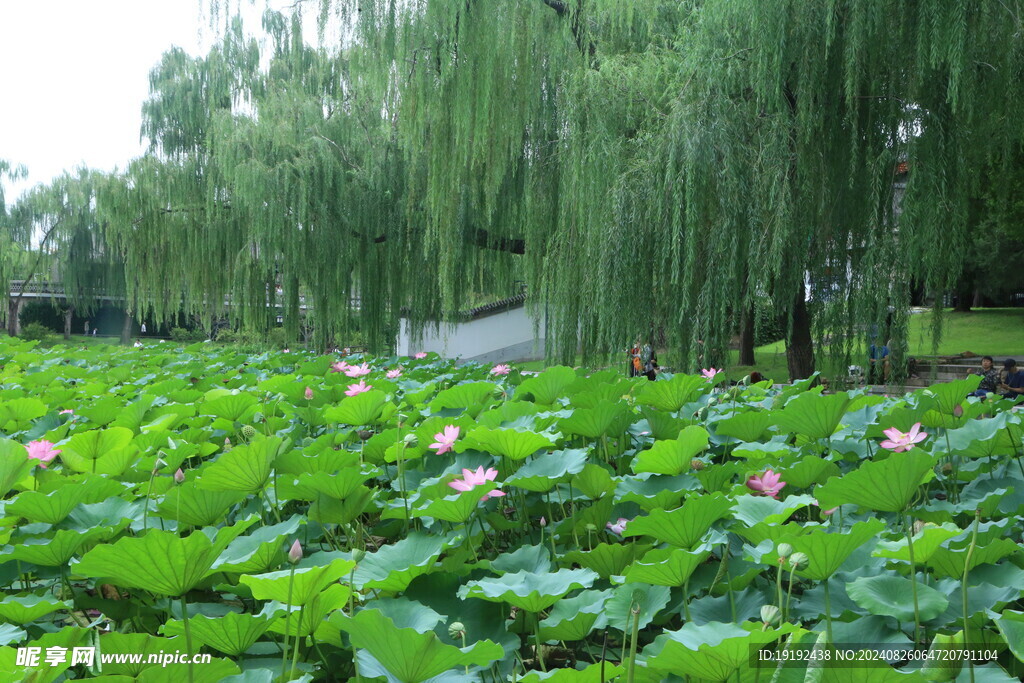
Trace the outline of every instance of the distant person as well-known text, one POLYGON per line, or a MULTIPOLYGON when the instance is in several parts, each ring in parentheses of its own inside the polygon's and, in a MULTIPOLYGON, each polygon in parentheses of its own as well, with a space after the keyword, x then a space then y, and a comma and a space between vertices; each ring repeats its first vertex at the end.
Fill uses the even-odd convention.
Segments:
POLYGON ((145 322, 142 322, 140 328, 140 333, 142 334, 146 334, 147 330, 147 326, 146 326, 145 322))
POLYGON ((650 381, 655 381, 659 367, 657 360, 656 352, 650 344, 645 344, 641 350, 641 358, 643 373, 650 381))
POLYGON ((642 374, 643 365, 641 359, 641 343, 639 337, 629 351, 627 370, 627 377, 636 377, 642 374))
POLYGON ((92 336, 97 336, 97 328, 94 327, 92 330, 92 336))
POLYGON ((982 378, 977 390, 968 395, 970 396, 984 397, 989 393, 995 393, 1000 383, 1000 371, 994 367, 994 359, 990 356, 983 356, 981 362, 981 370, 976 372, 974 368, 968 369, 968 374, 980 374, 982 378))
POLYGON ((868 384, 877 384, 880 376, 883 382, 887 381, 889 373, 889 358, 890 350, 888 344, 880 346, 873 342, 869 349, 869 357, 868 384))
POLYGON ((90 333, 90 323, 87 319, 84 324, 84 331, 85 335, 89 335, 90 333))
POLYGON ((1003 398, 1014 400, 1019 399, 1024 392, 1024 371, 1018 370, 1015 359, 1007 359, 1004 363, 1003 377, 1001 382, 998 387, 998 391, 1003 398))

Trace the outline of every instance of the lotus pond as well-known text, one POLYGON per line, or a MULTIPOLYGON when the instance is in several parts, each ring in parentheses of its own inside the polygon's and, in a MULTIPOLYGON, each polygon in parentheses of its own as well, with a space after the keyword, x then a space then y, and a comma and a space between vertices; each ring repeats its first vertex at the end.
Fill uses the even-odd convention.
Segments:
POLYGON ((556 366, 529 377, 515 368, 459 365, 437 358, 344 358, 301 352, 250 355, 211 346, 40 350, 10 339, 0 346, 0 680, 219 681, 341 680, 432 681, 1018 681, 1024 671, 1024 560, 1020 548, 1024 499, 1021 418, 1006 402, 965 398, 977 377, 898 397, 821 392, 808 386, 729 385, 722 376, 663 375, 655 382, 556 366), (18 651, 36 647, 44 654, 88 646, 99 654, 205 652, 210 662, 164 665, 139 662, 26 661, 18 651), (840 649, 874 657, 874 665, 836 661, 840 649), (983 653, 966 662, 953 654, 968 646, 983 653))

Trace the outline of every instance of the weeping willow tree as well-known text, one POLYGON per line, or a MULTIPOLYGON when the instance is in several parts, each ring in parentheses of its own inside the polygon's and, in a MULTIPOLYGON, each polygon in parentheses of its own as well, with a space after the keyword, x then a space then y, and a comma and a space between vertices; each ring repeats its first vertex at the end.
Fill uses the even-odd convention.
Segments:
POLYGON ((768 302, 785 320, 790 373, 795 379, 814 372, 814 346, 845 358, 874 334, 892 337, 897 366, 905 347, 906 314, 912 283, 933 293, 938 304, 960 274, 968 229, 968 198, 977 194, 982 169, 1021 150, 1022 2, 805 0, 635 0, 325 0, 320 15, 343 29, 317 49, 305 45, 299 20, 271 12, 264 17, 265 52, 234 23, 225 23, 220 46, 201 59, 170 51, 154 72, 144 131, 153 147, 99 203, 111 237, 132 275, 125 284, 134 303, 160 316, 183 306, 197 312, 225 306, 246 323, 262 325, 279 305, 294 335, 304 301, 321 337, 359 325, 378 346, 387 340, 400 316, 407 313, 416 329, 460 310, 468 291, 500 291, 525 278, 536 318, 547 315, 549 355, 563 362, 621 348, 636 335, 657 329, 685 367, 723 363, 731 339, 758 302, 768 302), (902 163, 909 170, 905 190, 896 188, 902 163))

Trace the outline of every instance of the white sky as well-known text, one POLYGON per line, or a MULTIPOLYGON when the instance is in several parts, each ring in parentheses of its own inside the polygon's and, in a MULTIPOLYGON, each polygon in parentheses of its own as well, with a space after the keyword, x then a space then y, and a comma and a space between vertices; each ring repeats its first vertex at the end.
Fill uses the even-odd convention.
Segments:
MULTIPOLYGON (((25 190, 81 165, 107 171, 125 167, 128 161, 145 151, 140 138, 141 106, 148 94, 148 74, 164 52, 174 44, 194 55, 205 54, 212 42, 212 33, 199 0, 0 0, 0 159, 28 166, 29 178, 16 184, 7 182, 3 188, 10 204, 25 190)), ((253 8, 243 1, 247 32, 258 31, 262 0, 253 8)))

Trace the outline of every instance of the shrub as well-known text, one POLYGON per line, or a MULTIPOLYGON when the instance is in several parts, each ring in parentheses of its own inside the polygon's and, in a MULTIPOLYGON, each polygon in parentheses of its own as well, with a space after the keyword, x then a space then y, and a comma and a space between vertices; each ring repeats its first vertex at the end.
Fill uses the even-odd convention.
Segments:
POLYGON ((22 326, 21 333, 22 339, 37 341, 44 341, 54 336, 54 331, 45 325, 38 322, 31 322, 22 326))
POLYGON ((23 306, 19 315, 19 321, 23 328, 29 324, 39 324, 51 331, 57 333, 62 333, 64 328, 63 312, 51 304, 40 301, 29 301, 23 306))
POLYGON ((205 340, 207 337, 206 333, 200 329, 189 329, 178 327, 170 329, 170 336, 173 341, 180 342, 192 342, 205 340))

